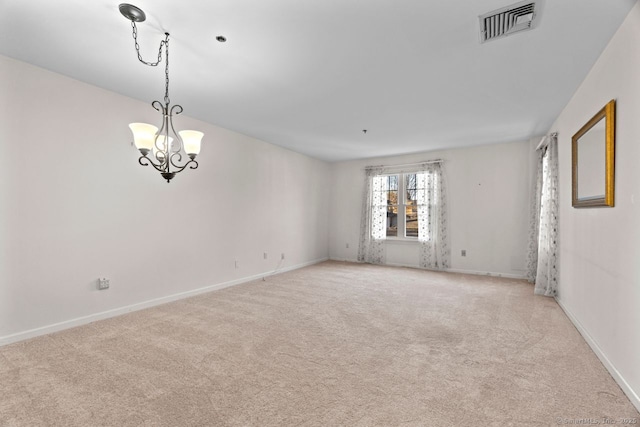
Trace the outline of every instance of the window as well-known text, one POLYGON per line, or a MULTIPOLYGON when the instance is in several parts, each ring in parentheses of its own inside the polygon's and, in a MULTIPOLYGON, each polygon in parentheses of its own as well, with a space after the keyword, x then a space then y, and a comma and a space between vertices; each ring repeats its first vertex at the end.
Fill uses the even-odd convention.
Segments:
POLYGON ((397 239, 417 243, 420 249, 419 260, 420 267, 434 269, 446 269, 449 265, 450 254, 447 242, 447 218, 445 186, 440 159, 414 165, 422 167, 413 173, 385 173, 384 166, 373 166, 365 168, 366 174, 365 187, 358 254, 358 261, 379 264, 385 264, 385 239, 397 239))
POLYGON ((380 186, 377 187, 377 191, 382 192, 378 196, 380 200, 386 200, 386 237, 393 237, 418 239, 418 209, 417 205, 418 187, 418 182, 416 173, 384 175, 379 177, 382 181, 380 186))

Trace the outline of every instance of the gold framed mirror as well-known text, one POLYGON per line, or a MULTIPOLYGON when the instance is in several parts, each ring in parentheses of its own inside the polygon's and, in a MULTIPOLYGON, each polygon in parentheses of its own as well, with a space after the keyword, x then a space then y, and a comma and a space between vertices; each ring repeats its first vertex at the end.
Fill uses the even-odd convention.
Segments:
POLYGON ((614 207, 615 118, 615 100, 611 100, 572 137, 572 206, 576 208, 587 207, 614 207))

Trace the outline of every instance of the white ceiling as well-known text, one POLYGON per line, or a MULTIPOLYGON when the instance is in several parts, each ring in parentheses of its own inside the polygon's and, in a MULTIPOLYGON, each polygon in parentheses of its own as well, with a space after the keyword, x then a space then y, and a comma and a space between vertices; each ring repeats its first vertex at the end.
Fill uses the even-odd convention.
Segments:
MULTIPOLYGON (((544 0, 537 29, 480 45, 478 15, 516 2, 511 0, 158 0, 130 0, 147 13, 147 21, 137 25, 144 59, 153 61, 165 30, 170 32, 171 100, 184 106, 184 114, 324 160, 334 161, 426 151, 454 147, 523 140, 545 133, 571 97, 636 0, 544 0), (229 40, 222 45, 214 37, 224 35, 229 40)), ((0 0, 0 53, 147 102, 162 98, 164 91, 164 69, 146 67, 137 61, 129 22, 118 11, 118 1, 92 0, 0 0)))

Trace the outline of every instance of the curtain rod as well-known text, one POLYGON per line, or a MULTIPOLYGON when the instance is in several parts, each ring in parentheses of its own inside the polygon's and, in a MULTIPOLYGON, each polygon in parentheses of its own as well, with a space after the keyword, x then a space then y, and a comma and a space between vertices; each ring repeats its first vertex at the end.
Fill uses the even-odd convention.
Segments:
MULTIPOLYGON (((538 145, 537 144, 536 151, 540 149, 544 144, 547 138, 547 136, 544 136, 538 145)), ((552 132, 549 136, 553 137, 557 137, 558 133, 556 132, 552 132)))
POLYGON ((394 168, 401 167, 414 166, 418 166, 424 164, 441 163, 445 161, 442 159, 434 159, 436 160, 432 160, 412 163, 393 165, 382 165, 366 166, 365 169, 382 168, 394 168))

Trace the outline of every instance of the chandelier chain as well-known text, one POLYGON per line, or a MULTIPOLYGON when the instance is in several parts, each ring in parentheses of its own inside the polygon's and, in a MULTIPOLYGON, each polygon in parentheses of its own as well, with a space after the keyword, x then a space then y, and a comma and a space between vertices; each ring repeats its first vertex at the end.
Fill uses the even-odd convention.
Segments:
POLYGON ((165 48, 165 52, 166 56, 165 57, 166 61, 165 68, 165 94, 164 98, 165 104, 169 105, 170 103, 169 92, 169 35, 167 32, 166 37, 165 41, 164 39, 165 48))
POLYGON ((140 52, 140 48, 137 37, 137 27, 135 21, 131 20, 132 28, 132 35, 134 40, 135 48, 139 61, 144 64, 150 66, 154 67, 159 65, 162 60, 162 49, 164 45, 166 53, 165 70, 165 94, 164 98, 165 104, 170 104, 169 91, 169 53, 168 49, 169 37, 169 33, 165 33, 165 39, 161 41, 158 51, 158 60, 155 62, 148 62, 143 59, 140 52))
POLYGON ((158 60, 155 62, 148 62, 143 59, 140 53, 140 46, 138 43, 138 28, 136 25, 135 21, 131 21, 131 27, 133 31, 133 40, 135 44, 136 52, 138 55, 138 60, 144 64, 153 67, 157 67, 162 61, 162 45, 165 49, 165 60, 164 74, 165 78, 164 93, 164 102, 168 105, 171 103, 169 97, 169 33, 164 33, 165 39, 160 42, 160 46, 158 49, 158 60))
POLYGON ((161 41, 158 52, 158 58, 157 62, 148 62, 143 59, 140 52, 140 47, 138 43, 137 36, 137 27, 135 22, 131 20, 132 28, 132 33, 135 43, 135 47, 139 61, 146 65, 151 66, 157 66, 162 60, 162 48, 168 41, 168 33, 165 40, 161 41))

